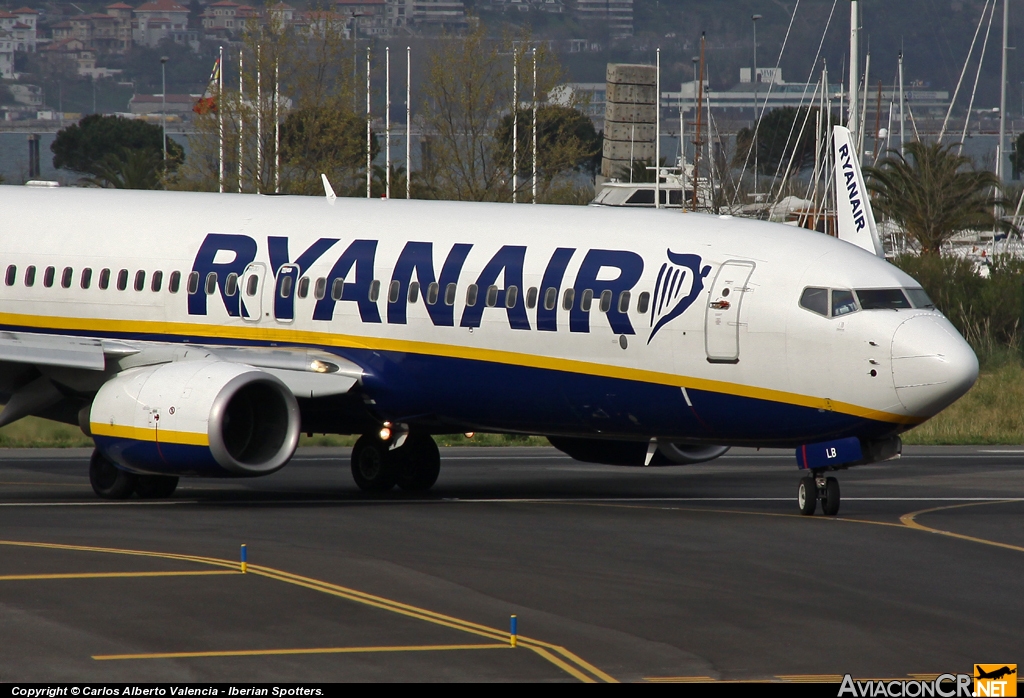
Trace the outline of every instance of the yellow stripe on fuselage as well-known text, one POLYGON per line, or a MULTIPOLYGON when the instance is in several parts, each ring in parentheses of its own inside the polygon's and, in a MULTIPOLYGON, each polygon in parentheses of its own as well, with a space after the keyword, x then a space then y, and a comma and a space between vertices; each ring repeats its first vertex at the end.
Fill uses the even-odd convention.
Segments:
POLYGON ((142 441, 172 444, 203 446, 209 446, 209 439, 208 434, 202 433, 175 431, 127 426, 96 422, 90 422, 90 429, 93 435, 142 441))
POLYGON ((263 326, 227 326, 210 324, 75 318, 0 313, 0 324, 27 327, 52 331, 72 331, 175 336, 198 340, 211 339, 282 343, 403 353, 472 360, 581 374, 700 390, 836 412, 862 418, 898 424, 919 424, 924 418, 896 414, 828 399, 766 388, 627 367, 499 350, 408 340, 358 336, 263 326))

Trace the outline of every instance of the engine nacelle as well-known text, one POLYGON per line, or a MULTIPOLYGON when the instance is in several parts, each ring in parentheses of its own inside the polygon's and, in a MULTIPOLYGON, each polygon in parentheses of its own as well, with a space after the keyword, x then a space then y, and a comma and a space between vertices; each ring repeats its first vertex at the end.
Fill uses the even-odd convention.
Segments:
POLYGON ((98 448, 110 459, 132 472, 194 476, 237 477, 268 475, 285 465, 295 452, 302 424, 296 399, 282 381, 268 373, 246 365, 216 360, 195 360, 128 369, 101 386, 91 406, 89 428, 98 448))
MULTIPOLYGON (((548 436, 549 443, 576 460, 592 463, 627 466, 644 466, 647 461, 649 441, 629 441, 548 436)), ((657 449, 650 459, 649 466, 662 466, 696 464, 712 460, 729 451, 729 446, 708 446, 681 444, 659 439, 657 449)))

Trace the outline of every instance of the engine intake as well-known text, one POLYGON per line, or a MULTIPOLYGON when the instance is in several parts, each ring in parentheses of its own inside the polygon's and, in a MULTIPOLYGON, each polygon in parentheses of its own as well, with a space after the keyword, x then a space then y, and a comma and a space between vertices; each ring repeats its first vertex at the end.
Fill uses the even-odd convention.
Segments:
POLYGON ((257 476, 273 473, 289 461, 297 445, 301 424, 297 402, 289 389, 275 376, 250 366, 215 360, 183 361, 123 371, 101 387, 91 406, 89 426, 98 447, 105 455, 126 469, 141 473, 234 477, 257 476))

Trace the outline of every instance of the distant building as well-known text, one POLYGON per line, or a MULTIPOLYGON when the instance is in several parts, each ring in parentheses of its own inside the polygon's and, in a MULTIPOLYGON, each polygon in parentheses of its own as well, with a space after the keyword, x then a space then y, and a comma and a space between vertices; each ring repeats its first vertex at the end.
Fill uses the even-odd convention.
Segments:
POLYGON ((51 42, 41 49, 39 53, 50 63, 67 62, 75 66, 77 73, 81 76, 92 76, 96 69, 96 52, 86 47, 85 42, 80 39, 72 37, 51 42))
POLYGON ((0 28, 0 79, 14 79, 14 42, 13 35, 6 30, 0 28))
POLYGON ((606 27, 611 38, 626 38, 633 35, 633 0, 576 0, 575 16, 580 22, 593 27, 606 27))
POLYGON ((11 12, 0 10, 0 30, 6 31, 9 35, 9 39, 15 52, 35 52, 37 40, 37 24, 38 12, 28 7, 23 7, 11 12))
POLYGON ((179 44, 198 47, 198 33, 188 28, 189 9, 174 0, 150 0, 134 10, 133 40, 137 44, 149 47, 156 47, 162 40, 169 39, 179 44))
POLYGON ((184 117, 191 116, 194 105, 203 95, 179 94, 167 94, 165 99, 162 94, 135 94, 129 102, 129 113, 139 115, 160 114, 165 106, 166 110, 162 113, 180 115, 184 117))
POLYGON ((388 5, 395 5, 384 0, 337 0, 334 4, 335 12, 346 19, 350 28, 354 22, 358 37, 364 38, 390 35, 388 23, 388 5))
POLYGON ((460 0, 406 0, 406 14, 412 24, 422 27, 453 28, 460 28, 467 25, 464 3, 460 0))

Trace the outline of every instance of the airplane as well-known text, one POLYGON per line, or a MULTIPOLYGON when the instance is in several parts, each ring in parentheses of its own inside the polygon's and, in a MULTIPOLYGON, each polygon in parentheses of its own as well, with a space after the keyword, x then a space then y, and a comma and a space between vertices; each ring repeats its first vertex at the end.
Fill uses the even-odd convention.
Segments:
POLYGON ((977 675, 973 678, 980 679, 991 679, 995 680, 1002 679, 1003 677, 1017 673, 1015 667, 1013 670, 1008 666, 1004 666, 990 672, 986 672, 976 665, 976 669, 977 675))
POLYGON ((812 231, 725 215, 589 207, 337 198, 325 179, 325 198, 0 186, 0 412, 0 427, 30 414, 79 426, 96 443, 89 467, 91 486, 104 499, 169 497, 182 477, 257 477, 286 466, 303 432, 359 435, 350 459, 353 479, 364 492, 428 491, 439 477, 440 457, 433 435, 472 432, 544 435, 557 448, 577 460, 639 468, 710 462, 733 446, 794 447, 801 472, 797 501, 803 514, 839 512, 840 490, 832 471, 899 456, 900 434, 936 414, 964 394, 977 379, 978 363, 972 350, 914 280, 867 248, 812 231))

